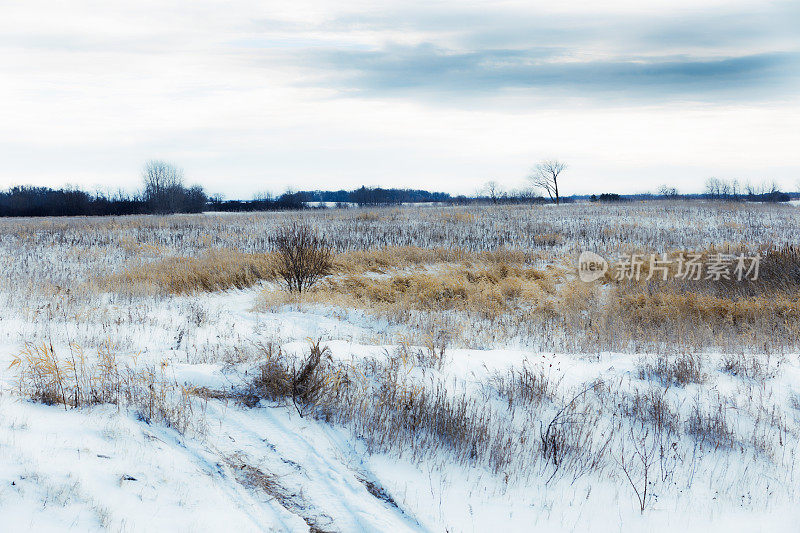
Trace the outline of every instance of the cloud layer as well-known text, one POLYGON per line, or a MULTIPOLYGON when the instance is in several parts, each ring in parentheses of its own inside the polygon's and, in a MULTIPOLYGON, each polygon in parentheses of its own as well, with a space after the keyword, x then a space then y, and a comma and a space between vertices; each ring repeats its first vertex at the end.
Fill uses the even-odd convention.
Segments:
POLYGON ((800 77, 800 9, 795 3, 711 0, 699 8, 691 1, 605 2, 572 1, 537 7, 528 2, 382 2, 325 2, 267 3, 256 0, 106 3, 84 0, 67 3, 29 1, 0 7, 0 108, 6 127, 0 130, 0 186, 23 183, 135 187, 139 166, 149 157, 172 158, 213 192, 246 197, 259 190, 371 185, 417 186, 467 193, 490 177, 511 186, 521 184, 528 168, 539 158, 557 156, 570 160, 574 192, 592 192, 598 185, 619 191, 654 189, 665 180, 691 191, 708 175, 734 175, 745 180, 778 179, 788 188, 800 174, 797 151, 800 77))

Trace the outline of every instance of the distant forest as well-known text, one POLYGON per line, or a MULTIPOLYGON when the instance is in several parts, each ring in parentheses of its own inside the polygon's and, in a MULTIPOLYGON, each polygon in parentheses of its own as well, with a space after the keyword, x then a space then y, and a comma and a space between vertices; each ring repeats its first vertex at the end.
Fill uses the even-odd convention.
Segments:
MULTIPOLYGON (((183 183, 183 174, 179 168, 162 161, 150 161, 145 166, 143 173, 144 190, 136 194, 118 193, 114 195, 91 193, 75 188, 54 189, 45 187, 19 186, 0 192, 0 217, 67 216, 83 216, 194 213, 209 211, 235 212, 289 210, 332 207, 396 205, 414 203, 435 203, 465 205, 478 203, 491 204, 548 203, 548 199, 528 191, 502 192, 496 183, 490 182, 482 193, 471 196, 452 196, 447 193, 413 189, 380 188, 363 186, 353 190, 287 192, 277 196, 263 195, 251 200, 226 200, 218 196, 208 197, 203 188, 197 185, 187 187, 183 183)), ((563 203, 582 201, 608 203, 662 199, 708 199, 728 201, 784 202, 791 199, 789 194, 779 191, 774 184, 758 188, 738 187, 737 183, 712 178, 707 182, 704 194, 680 195, 675 188, 662 186, 657 194, 623 195, 607 192, 596 195, 577 195, 561 197, 563 203)))
POLYGON ((363 186, 355 190, 321 191, 323 190, 309 191, 287 192, 276 197, 264 196, 251 200, 224 200, 212 197, 209 201, 209 209, 215 211, 240 211, 273 210, 345 206, 355 205, 362 206, 396 205, 411 203, 465 203, 475 199, 465 196, 452 196, 448 193, 411 189, 389 189, 363 186))
POLYGON ((310 191, 288 192, 274 197, 262 196, 252 200, 224 200, 218 197, 208 197, 202 189, 196 186, 189 188, 178 186, 170 188, 162 195, 145 193, 129 195, 124 193, 109 195, 102 193, 91 193, 75 188, 54 189, 43 187, 17 186, 0 193, 0 217, 40 216, 89 216, 180 213, 196 213, 206 211, 255 211, 292 210, 312 207, 353 205, 370 206, 410 203, 464 203, 474 200, 464 196, 454 197, 448 194, 421 190, 370 188, 364 187, 351 191, 310 191))

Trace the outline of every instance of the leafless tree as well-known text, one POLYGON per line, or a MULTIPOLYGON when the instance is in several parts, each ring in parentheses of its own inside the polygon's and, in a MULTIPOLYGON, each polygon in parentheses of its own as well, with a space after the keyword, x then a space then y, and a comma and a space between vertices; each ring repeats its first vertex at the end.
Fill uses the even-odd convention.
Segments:
POLYGON ((714 177, 711 177, 706 180, 705 188, 706 194, 709 198, 716 199, 721 198, 727 195, 726 191, 730 188, 725 181, 714 177))
POLYGON ((144 198, 154 212, 159 213, 175 212, 180 195, 183 191, 183 170, 168 162, 160 160, 151 160, 145 164, 142 175, 144 186, 144 198))
POLYGON ((278 273, 285 283, 287 288, 290 292, 301 292, 308 289, 322 277, 330 273, 332 269, 332 247, 326 239, 315 232, 306 224, 299 222, 294 222, 279 229, 273 239, 278 256, 278 273))
POLYGON ((491 180, 484 184, 483 188, 486 193, 491 199, 493 204, 498 204, 498 199, 502 194, 501 188, 497 181, 491 180))
POLYGON ((560 175, 567 167, 566 163, 556 160, 546 160, 537 164, 529 178, 533 185, 546 191, 550 198, 558 205, 560 200, 558 179, 560 175))
POLYGON ((658 192, 659 195, 666 198, 676 198, 679 194, 677 188, 670 186, 666 185, 660 185, 658 192))
POLYGON ((749 198, 765 195, 773 195, 781 191, 775 181, 767 182, 766 180, 759 185, 754 185, 750 182, 746 181, 742 184, 738 179, 728 180, 715 178, 711 177, 706 181, 705 190, 706 197, 714 199, 731 199, 738 200, 743 195, 749 198))

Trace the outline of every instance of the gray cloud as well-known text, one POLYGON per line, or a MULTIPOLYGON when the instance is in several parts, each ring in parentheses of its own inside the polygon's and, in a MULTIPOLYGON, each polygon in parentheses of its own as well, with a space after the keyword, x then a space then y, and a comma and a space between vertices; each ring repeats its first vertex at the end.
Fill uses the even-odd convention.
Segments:
POLYGON ((797 84, 800 58, 796 53, 775 52, 720 58, 700 58, 677 56, 575 61, 561 57, 561 50, 541 49, 515 50, 487 50, 464 52, 443 49, 430 44, 414 46, 388 46, 382 50, 364 51, 320 49, 304 52, 304 61, 323 71, 324 82, 344 90, 370 95, 395 95, 412 93, 440 95, 493 93, 507 89, 526 89, 546 95, 582 95, 596 97, 619 96, 649 98, 684 97, 760 96, 768 97, 785 93, 797 84))
POLYGON ((621 46, 632 54, 651 49, 698 46, 716 48, 767 45, 790 39, 796 46, 800 40, 797 29, 800 24, 800 6, 790 0, 749 6, 702 8, 667 14, 586 13, 579 11, 567 13, 542 13, 535 10, 494 8, 490 10, 466 7, 455 9, 451 6, 399 9, 345 16, 329 21, 319 28, 324 31, 343 31, 360 30, 444 33, 452 35, 457 43, 465 48, 498 48, 561 45, 576 47, 586 44, 621 46))
POLYGON ((797 89, 800 67, 800 7, 786 1, 764 5, 688 11, 659 17, 622 14, 549 14, 501 9, 489 10, 418 8, 400 8, 391 12, 354 14, 329 21, 316 28, 323 32, 374 31, 401 32, 422 36, 423 43, 415 45, 390 44, 367 50, 324 44, 291 54, 287 61, 304 64, 317 84, 367 96, 445 97, 483 95, 513 89, 551 96, 579 96, 608 99, 617 96, 647 100, 670 98, 707 99, 757 99, 784 98, 797 89))

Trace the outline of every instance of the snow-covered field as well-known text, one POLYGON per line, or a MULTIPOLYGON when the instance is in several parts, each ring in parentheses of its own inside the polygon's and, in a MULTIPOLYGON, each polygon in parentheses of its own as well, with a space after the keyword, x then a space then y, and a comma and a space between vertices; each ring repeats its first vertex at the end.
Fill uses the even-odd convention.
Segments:
MULTIPOLYGON (((539 350, 537 339, 485 342, 479 347, 450 342, 435 363, 421 357, 431 349, 418 341, 411 326, 369 309, 348 309, 316 302, 264 304, 263 291, 279 291, 276 281, 262 280, 248 287, 183 294, 138 293, 91 282, 97 276, 112 275, 138 261, 197 254, 205 247, 235 247, 250 252, 261 242, 257 233, 280 223, 280 215, 229 215, 194 225, 190 217, 142 219, 2 222, 0 294, 0 531, 795 531, 800 515, 796 462, 800 424, 800 359, 794 350, 725 352, 713 349, 680 353, 539 350), (33 401, 22 363, 13 363, 40 344, 65 363, 81 353, 91 367, 100 355, 112 351, 119 369, 155 369, 164 388, 164 416, 147 416, 142 401, 95 402, 76 408, 33 401), (329 372, 349 380, 329 399, 303 410, 289 398, 271 397, 253 384, 270 360, 299 365, 315 341, 325 348, 329 372), (387 408, 387 394, 398 401, 387 408)), ((684 205, 666 215, 640 206, 610 207, 604 227, 627 228, 635 245, 652 244, 662 232, 655 219, 687 230, 669 237, 671 245, 691 235, 700 246, 721 238, 797 239, 795 210, 762 207, 759 225, 745 226, 754 214, 725 207, 704 212, 706 226, 677 217, 684 205)), ((466 227, 460 234, 473 249, 487 226, 500 227, 509 211, 493 210, 489 215, 436 208, 413 211, 309 213, 310 220, 333 216, 332 225, 356 224, 353 249, 368 248, 361 239, 382 219, 408 217, 424 237, 432 213, 466 227)), ((537 211, 537 234, 559 233, 561 239, 549 245, 566 253, 582 244, 571 236, 579 211, 568 220, 537 211)), ((504 238, 521 249, 531 240, 525 223, 504 238)))

